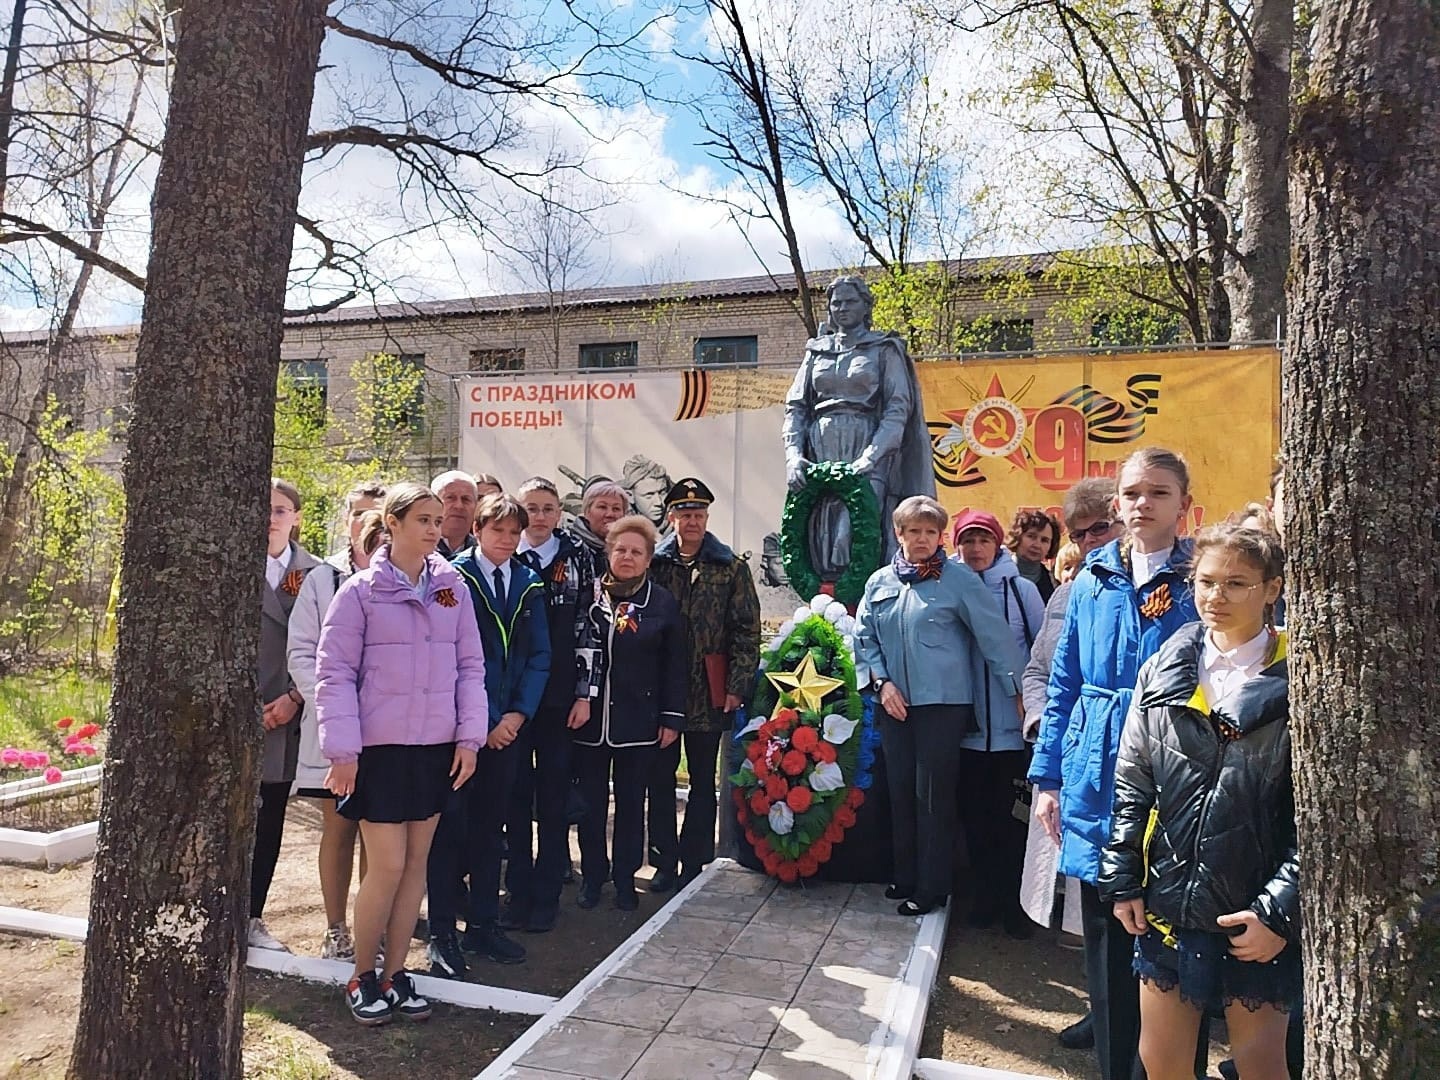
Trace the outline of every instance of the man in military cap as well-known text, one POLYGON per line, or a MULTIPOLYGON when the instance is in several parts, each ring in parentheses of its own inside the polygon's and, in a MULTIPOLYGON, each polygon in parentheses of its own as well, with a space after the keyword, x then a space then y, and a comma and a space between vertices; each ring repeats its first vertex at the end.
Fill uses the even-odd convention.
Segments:
POLYGON ((715 496, 698 478, 684 477, 671 487, 665 499, 666 518, 673 531, 657 545, 650 576, 674 595, 686 619, 691 661, 686 724, 682 738, 691 783, 683 827, 677 839, 675 785, 682 739, 656 752, 649 790, 649 858, 655 870, 650 891, 664 892, 687 883, 715 856, 717 803, 716 796, 717 759, 724 735, 731 727, 734 711, 749 698, 759 658, 760 608, 747 557, 738 555, 708 531, 709 510, 715 496))

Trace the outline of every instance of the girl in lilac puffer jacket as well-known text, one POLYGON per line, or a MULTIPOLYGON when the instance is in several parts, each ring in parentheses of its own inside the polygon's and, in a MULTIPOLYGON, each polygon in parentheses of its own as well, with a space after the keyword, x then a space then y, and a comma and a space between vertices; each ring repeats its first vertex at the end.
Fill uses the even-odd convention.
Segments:
POLYGON ((356 1021, 369 1025, 385 1024, 397 1014, 411 1020, 427 1019, 431 1010, 402 966, 423 895, 429 846, 449 790, 461 788, 475 770, 476 754, 488 731, 483 649, 471 598, 458 574, 436 553, 443 507, 429 490, 413 483, 391 487, 380 510, 390 542, 376 551, 369 566, 343 582, 326 614, 317 651, 317 697, 321 751, 331 764, 325 785, 340 798, 339 813, 359 821, 369 865, 354 906, 356 971, 347 988, 347 1002, 356 1021), (383 931, 400 946, 386 952, 383 975, 378 980, 373 966, 383 931))

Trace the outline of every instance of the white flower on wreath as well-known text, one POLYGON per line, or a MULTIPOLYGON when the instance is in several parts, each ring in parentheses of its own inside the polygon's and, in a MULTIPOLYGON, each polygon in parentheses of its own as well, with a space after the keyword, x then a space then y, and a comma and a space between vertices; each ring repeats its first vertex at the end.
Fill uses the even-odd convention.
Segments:
POLYGON ((792 831, 794 824, 794 815, 788 804, 783 801, 772 803, 768 816, 769 827, 776 835, 786 835, 792 831))
POLYGON ((758 730, 765 721, 765 717, 761 715, 757 715, 751 717, 745 727, 734 736, 737 741, 747 735, 758 730))
MULTIPOLYGON (((820 792, 836 790, 846 786, 838 763, 822 763, 815 766, 810 775, 809 783, 813 791, 820 792)), ((772 806, 772 826, 774 809, 772 806)))
POLYGON ((794 625, 797 626, 803 623, 810 618, 813 613, 808 605, 797 608, 792 618, 794 625))
POLYGON ((852 735, 857 725, 855 721, 839 714, 832 714, 825 717, 822 722, 822 730, 823 736, 826 741, 838 746, 844 744, 852 735))
POLYGON ((812 598, 809 605, 809 611, 814 614, 823 615, 826 610, 831 604, 835 602, 832 596, 821 593, 812 598))
POLYGON ((738 771, 742 774, 749 773, 750 775, 754 775, 754 767, 753 763, 747 757, 741 764, 738 771))

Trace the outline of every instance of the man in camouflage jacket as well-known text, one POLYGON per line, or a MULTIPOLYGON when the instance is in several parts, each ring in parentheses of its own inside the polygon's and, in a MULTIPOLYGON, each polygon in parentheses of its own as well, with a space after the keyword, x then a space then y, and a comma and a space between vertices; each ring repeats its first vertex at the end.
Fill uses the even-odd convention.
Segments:
POLYGON ((748 699, 758 665, 760 625, 759 602, 748 562, 708 532, 708 512, 714 496, 701 481, 687 476, 672 487, 666 498, 667 517, 673 530, 657 547, 651 568, 651 577, 674 595, 685 618, 690 648, 690 668, 686 726, 681 740, 656 752, 649 790, 649 857, 655 871, 650 890, 664 893, 679 883, 682 887, 715 857, 717 759, 735 709, 748 699), (684 825, 677 839, 674 791, 682 739, 691 780, 684 825))

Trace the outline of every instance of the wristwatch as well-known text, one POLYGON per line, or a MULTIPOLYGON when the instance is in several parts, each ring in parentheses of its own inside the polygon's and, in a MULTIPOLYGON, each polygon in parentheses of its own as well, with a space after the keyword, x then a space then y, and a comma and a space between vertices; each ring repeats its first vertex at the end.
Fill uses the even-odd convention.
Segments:
POLYGON ((874 693, 878 695, 882 692, 885 685, 891 681, 886 678, 877 678, 872 681, 871 688, 874 693))

